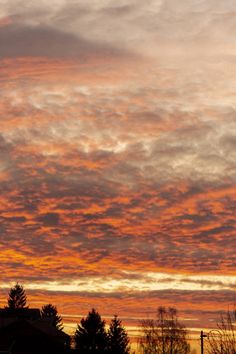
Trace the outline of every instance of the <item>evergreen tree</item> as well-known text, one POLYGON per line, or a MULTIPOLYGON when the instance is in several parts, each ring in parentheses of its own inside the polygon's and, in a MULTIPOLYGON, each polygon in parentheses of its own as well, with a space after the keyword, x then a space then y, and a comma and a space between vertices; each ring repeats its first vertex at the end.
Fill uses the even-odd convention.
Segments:
POLYGON ((93 308, 88 314, 86 318, 81 320, 80 324, 77 327, 75 334, 75 338, 76 350, 81 354, 104 354, 107 348, 107 335, 105 329, 105 321, 102 320, 98 312, 93 308))
POLYGON ((57 307, 52 305, 53 304, 48 304, 44 306, 43 305, 41 312, 42 319, 43 318, 47 318, 52 319, 52 324, 55 328, 59 330, 63 330, 63 328, 62 317, 58 314, 57 307))
POLYGON ((27 299, 24 288, 19 284, 17 283, 10 289, 8 297, 8 304, 7 308, 14 309, 26 308, 27 299))
POLYGON ((129 354, 130 350, 129 339, 126 331, 122 325, 121 322, 116 315, 115 315, 111 322, 110 327, 108 333, 108 348, 109 354, 129 354))

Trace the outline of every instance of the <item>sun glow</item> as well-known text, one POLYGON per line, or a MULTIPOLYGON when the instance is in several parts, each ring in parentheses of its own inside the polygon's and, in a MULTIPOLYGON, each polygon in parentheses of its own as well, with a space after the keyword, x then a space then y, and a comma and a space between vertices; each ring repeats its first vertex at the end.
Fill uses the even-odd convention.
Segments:
MULTIPOLYGON (((88 277, 82 280, 64 281, 54 281, 30 283, 25 282, 25 286, 30 290, 45 290, 55 292, 89 292, 94 293, 101 292, 99 293, 131 292, 158 291, 171 289, 180 290, 189 290, 196 291, 203 290, 207 291, 212 290, 230 290, 236 288, 236 276, 206 275, 191 275, 145 272, 146 273, 129 272, 125 271, 123 274, 122 279, 115 279, 109 276, 103 277, 88 277)), ((0 288, 5 288, 8 286, 2 284, 0 288)))

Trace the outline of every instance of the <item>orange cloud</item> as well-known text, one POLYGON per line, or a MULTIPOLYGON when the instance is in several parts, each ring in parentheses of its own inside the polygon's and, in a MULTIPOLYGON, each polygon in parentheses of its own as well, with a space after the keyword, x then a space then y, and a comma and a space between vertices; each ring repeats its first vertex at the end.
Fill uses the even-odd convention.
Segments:
MULTIPOLYGON (((148 74, 144 63, 122 63, 109 56, 104 63, 100 57, 86 61, 39 58, 6 59, 1 61, 3 68, 2 75, 3 99, 0 108, 0 184, 0 237, 2 276, 4 285, 19 280, 36 287, 30 289, 31 304, 37 306, 45 302, 55 302, 63 313, 85 315, 91 306, 97 307, 107 316, 116 312, 132 321, 132 317, 141 317, 154 312, 157 304, 176 305, 187 316, 196 318, 191 325, 202 323, 210 326, 211 313, 216 317, 215 309, 218 302, 224 310, 232 299, 235 285, 234 280, 211 280, 213 276, 235 276, 235 219, 234 141, 231 131, 234 126, 225 107, 216 105, 214 109, 218 114, 215 119, 207 103, 198 109, 199 92, 194 91, 197 72, 193 72, 193 82, 175 67, 171 68, 160 66, 159 71, 154 65, 152 74, 148 74), (190 278, 196 274, 209 277, 209 283, 203 278, 190 278), (143 307, 137 315, 137 308, 141 300, 143 307), (58 292, 59 285, 70 290, 58 292), (149 276, 152 271, 158 278, 149 276)), ((210 89, 201 76, 203 93, 210 89)))

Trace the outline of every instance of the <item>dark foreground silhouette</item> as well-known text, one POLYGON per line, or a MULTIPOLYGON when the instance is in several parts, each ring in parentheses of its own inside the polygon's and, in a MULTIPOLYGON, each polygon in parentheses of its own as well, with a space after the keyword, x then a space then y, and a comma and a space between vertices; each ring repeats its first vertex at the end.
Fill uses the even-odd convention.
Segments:
POLYGON ((94 308, 89 312, 87 317, 82 319, 78 325, 74 337, 74 341, 72 344, 70 336, 63 331, 63 326, 62 319, 59 315, 56 307, 51 304, 47 304, 40 309, 35 309, 27 307, 27 299, 24 288, 16 282, 15 286, 10 289, 6 307, 0 310, 0 354, 68 354, 72 353, 85 354, 130 354, 130 348, 128 335, 117 316, 112 319, 108 331, 105 327, 105 321, 102 320, 100 315, 94 308))
POLYGON ((30 309, 26 308, 12 309, 6 308, 0 310, 0 353, 23 354, 64 354, 69 353, 70 343, 70 336, 53 326, 51 319, 42 318, 39 309, 30 309))
MULTIPOLYGON (((106 323, 95 309, 89 311, 87 317, 81 319, 72 338, 63 331, 63 324, 62 317, 58 314, 57 307, 51 304, 44 305, 41 310, 36 308, 29 308, 27 305, 27 299, 24 288, 16 282, 15 286, 10 289, 6 307, 0 310, 0 354, 131 354, 130 340, 125 329, 122 325, 121 320, 115 315, 111 321, 109 327, 106 327, 106 323)), ((141 321, 138 354, 193 354, 189 342, 188 333, 185 327, 179 322, 177 309, 173 308, 158 307, 156 315, 156 319, 150 319, 141 321)), ((236 354, 236 309, 232 310, 222 314, 220 320, 216 325, 215 329, 211 330, 206 334, 201 337, 206 339, 205 343, 201 342, 202 352, 205 346, 208 354, 236 354)))

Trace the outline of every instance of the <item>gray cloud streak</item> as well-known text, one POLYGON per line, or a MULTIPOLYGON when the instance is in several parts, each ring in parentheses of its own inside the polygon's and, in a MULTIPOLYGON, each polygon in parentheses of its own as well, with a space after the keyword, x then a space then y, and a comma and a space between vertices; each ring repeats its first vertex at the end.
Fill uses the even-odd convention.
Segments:
MULTIPOLYGON (((196 0, 176 2, 171 0, 150 0, 146 2, 140 1, 123 1, 118 5, 111 1, 91 1, 86 4, 82 1, 75 2, 71 0, 66 2, 62 0, 50 3, 31 1, 30 3, 14 0, 2 2, 2 10, 3 16, 10 16, 18 26, 28 28, 28 33, 37 34, 40 41, 50 42, 42 28, 50 28, 51 38, 54 38, 54 52, 62 55, 59 44, 63 37, 61 33, 55 42, 55 33, 64 32, 64 38, 67 38, 67 51, 72 54, 77 53, 76 42, 84 48, 82 38, 94 43, 120 49, 128 48, 141 53, 145 49, 147 53, 151 43, 153 53, 161 54, 165 47, 172 46, 172 51, 179 51, 183 54, 187 45, 197 48, 201 51, 224 51, 227 46, 235 44, 235 35, 236 23, 234 14, 236 10, 234 1, 228 0, 224 1, 224 5, 219 1, 194 1, 196 0), (78 35, 78 42, 74 39, 78 35)), ((20 51, 20 43, 15 43, 18 48, 20 51)), ((33 52, 37 52, 38 48, 32 49, 33 52)), ((9 36, 12 31, 9 27, 9 36)), ((52 48, 48 47, 49 53, 52 48)))

